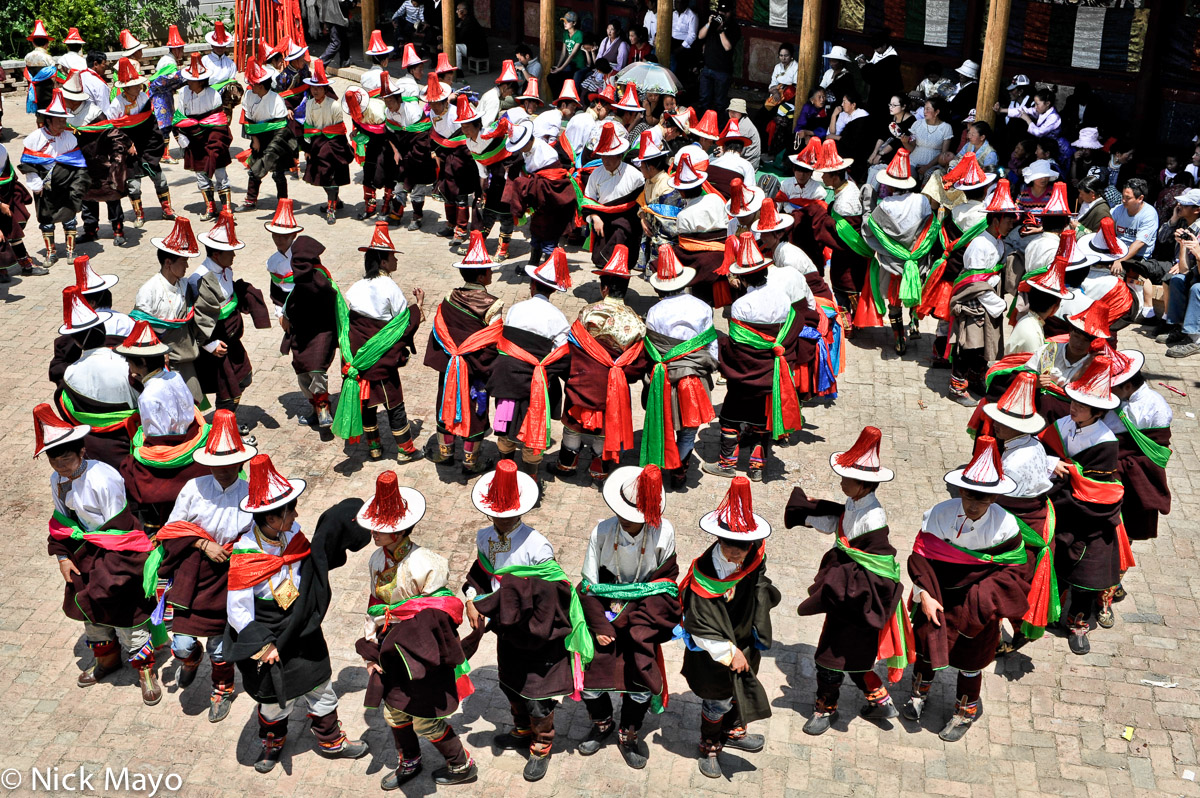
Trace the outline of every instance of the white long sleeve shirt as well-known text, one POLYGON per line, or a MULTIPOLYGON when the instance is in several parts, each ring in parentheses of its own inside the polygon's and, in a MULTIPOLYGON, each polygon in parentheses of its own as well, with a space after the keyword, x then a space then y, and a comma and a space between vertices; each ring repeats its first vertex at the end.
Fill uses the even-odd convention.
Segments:
MULTIPOLYGON (((502 539, 493 526, 486 527, 477 531, 477 550, 487 556, 493 566, 497 569, 512 565, 536 565, 555 558, 554 548, 541 533, 524 523, 520 523, 517 528, 502 539)), ((499 588, 500 580, 493 576, 490 581, 493 592, 499 588)), ((475 598, 475 591, 469 588, 466 594, 469 600, 475 598)))
POLYGON ((51 492, 56 510, 65 515, 73 515, 86 531, 95 531, 123 511, 127 502, 125 484, 118 471, 107 464, 93 460, 85 460, 83 474, 75 480, 67 480, 56 472, 50 475, 51 492), (64 495, 60 497, 60 484, 69 483, 64 495))
POLYGON ((582 577, 593 583, 600 583, 600 569, 604 568, 614 575, 618 583, 625 584, 644 582, 675 553, 675 538, 673 526, 664 518, 661 527, 644 526, 641 532, 635 537, 630 535, 622 528, 618 517, 613 516, 598 523, 591 532, 582 568, 582 577))
POLYGON ((239 502, 248 496, 249 490, 248 481, 239 478, 224 490, 212 475, 206 475, 188 481, 181 489, 168 520, 189 522, 201 527, 221 546, 229 545, 250 532, 254 516, 239 509, 239 502))
MULTIPOLYGON (((250 588, 229 591, 227 595, 227 612, 229 624, 239 633, 256 618, 254 603, 256 599, 274 600, 273 588, 278 589, 285 581, 290 580, 297 590, 300 588, 304 564, 303 560, 286 565, 263 581, 250 588)), ((259 552, 280 556, 294 537, 301 532, 299 524, 293 524, 291 528, 283 532, 278 542, 269 541, 263 534, 255 535, 253 526, 236 541, 234 549, 259 552)))

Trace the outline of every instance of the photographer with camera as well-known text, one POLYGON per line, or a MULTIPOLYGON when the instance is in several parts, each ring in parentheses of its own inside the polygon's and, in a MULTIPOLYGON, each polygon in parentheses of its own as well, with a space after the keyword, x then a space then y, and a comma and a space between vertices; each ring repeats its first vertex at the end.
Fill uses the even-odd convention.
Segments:
POLYGON ((740 28, 736 18, 736 10, 732 0, 722 0, 717 10, 698 33, 697 40, 703 42, 703 67, 700 74, 699 89, 699 109, 722 111, 728 105, 730 85, 732 81, 734 50, 741 36, 740 28))

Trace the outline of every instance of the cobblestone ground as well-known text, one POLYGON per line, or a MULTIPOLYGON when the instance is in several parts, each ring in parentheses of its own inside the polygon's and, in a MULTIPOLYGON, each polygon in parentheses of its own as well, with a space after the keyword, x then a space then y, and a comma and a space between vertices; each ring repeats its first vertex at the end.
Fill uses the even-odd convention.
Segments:
MULTIPOLYGON (((477 690, 453 719, 480 765, 477 784, 444 790, 457 795, 655 795, 674 794, 1027 796, 1198 795, 1195 739, 1200 730, 1200 580, 1194 573, 1198 503, 1194 485, 1199 360, 1170 361, 1138 331, 1122 334, 1122 343, 1147 349, 1149 374, 1192 395, 1165 394, 1176 412, 1174 457, 1169 470, 1176 503, 1156 542, 1136 544, 1138 564, 1125 581, 1131 596, 1117 607, 1117 626, 1094 634, 1091 655, 1072 657, 1063 638, 1050 635, 986 671, 983 718, 959 745, 944 745, 935 734, 953 708, 951 677, 940 677, 924 722, 876 725, 854 718, 862 699, 847 683, 835 730, 815 740, 800 732, 814 695, 812 652, 821 621, 793 613, 829 540, 809 529, 783 530, 781 511, 792 486, 802 483, 811 496, 838 496, 827 458, 869 422, 884 429, 883 457, 899 478, 880 490, 898 550, 908 552, 924 509, 948 496, 941 474, 968 458, 967 411, 944 398, 947 373, 927 370, 933 330, 927 325, 919 346, 897 359, 880 333, 853 342, 836 404, 808 407, 797 442, 775 451, 766 484, 754 488, 756 508, 777 527, 769 543, 769 572, 785 596, 775 615, 776 645, 764 656, 761 675, 772 698, 774 716, 755 725, 768 739, 762 754, 722 754, 727 778, 709 781, 695 769, 699 706, 679 675, 680 648, 666 650, 673 694, 669 710, 647 722, 651 767, 630 771, 612 745, 588 760, 575 751, 589 725, 583 706, 568 701, 557 714, 558 743, 547 779, 531 787, 521 780, 522 757, 491 752, 490 740, 508 721, 507 706, 495 684, 494 646, 487 641, 473 662, 477 690)), ((367 551, 333 574, 334 599, 324 627, 332 654, 344 728, 370 743, 371 754, 359 761, 326 761, 317 755, 304 713, 295 711, 281 767, 263 777, 251 769, 258 747, 252 700, 240 693, 229 719, 215 726, 206 722, 208 665, 188 691, 176 688, 170 667, 160 667, 167 688, 160 706, 143 707, 132 670, 85 691, 74 685, 78 671, 92 661, 79 627, 60 613, 62 580, 45 552, 49 466, 31 459, 30 408, 52 394, 45 372, 61 315, 60 291, 73 277, 62 262, 49 275, 0 286, 5 334, 0 340, 0 451, 11 464, 0 477, 0 503, 9 541, 0 551, 0 688, 6 697, 0 732, 9 741, 0 768, 16 768, 29 790, 31 768, 94 772, 93 792, 104 793, 104 768, 179 776, 181 796, 223 796, 242 792, 313 797, 371 793, 398 758, 379 713, 361 708, 366 674, 352 647, 362 630, 367 551)), ((344 497, 370 495, 376 475, 395 462, 364 463, 365 447, 341 443, 297 423, 306 408, 275 329, 246 331, 255 377, 240 414, 282 471, 309 480, 300 508, 302 524, 310 529, 321 511, 344 497)), ((449 558, 456 585, 473 559, 473 532, 485 522, 470 504, 468 487, 426 462, 401 469, 401 480, 426 494, 429 510, 414 537, 449 558)), ((609 513, 597 490, 581 481, 550 483, 544 503, 527 520, 549 536, 567 573, 578 574, 589 530, 609 513)), ((301 224, 328 247, 326 263, 343 286, 357 280, 370 227, 351 218, 362 198, 356 184, 345 189, 346 215, 330 228, 319 215, 319 190, 291 181, 301 224)), ((147 188, 148 223, 120 250, 107 241, 80 247, 100 272, 119 274, 115 306, 128 311, 138 286, 158 268, 149 239, 169 230, 147 188)), ((404 253, 397 279, 406 292, 421 286, 429 314, 456 279, 445 244, 428 221, 423 232, 392 231, 404 253)), ((695 521, 714 506, 729 483, 693 473, 687 491, 668 497, 682 568, 710 542, 695 521)), ((273 246, 262 225, 272 214, 267 208, 239 217, 237 273, 266 291, 265 259, 273 246)), ((434 374, 416 359, 404 371, 408 410, 423 443, 433 431, 434 374)), ((527 295, 525 235, 517 233, 514 258, 498 275, 496 290, 509 305, 527 295)), ((570 316, 599 294, 584 253, 571 253, 577 287, 554 300, 570 316)), ((7 154, 16 160, 32 123, 13 94, 4 96, 7 154)), ((202 210, 190 173, 168 166, 176 208, 195 219, 202 210)), ((439 755, 426 745, 427 769, 406 791, 429 795, 439 755)), ((634 280, 632 305, 644 314, 654 297, 647 283, 634 280)), ((716 459, 716 425, 701 432, 700 455, 716 459)), ((247 174, 236 162, 230 171, 240 201, 247 174)), ((900 701, 907 697, 908 677, 895 690, 900 701)), ((27 238, 41 254, 35 225, 27 238)))

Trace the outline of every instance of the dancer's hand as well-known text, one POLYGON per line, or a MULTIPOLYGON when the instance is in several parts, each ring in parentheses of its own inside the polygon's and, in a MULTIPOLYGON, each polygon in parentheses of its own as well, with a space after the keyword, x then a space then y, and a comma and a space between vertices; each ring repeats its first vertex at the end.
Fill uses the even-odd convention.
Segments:
POLYGON ((923 591, 920 600, 922 610, 925 615, 934 626, 939 627, 942 625, 937 616, 938 612, 944 611, 943 605, 935 599, 928 591, 923 591))

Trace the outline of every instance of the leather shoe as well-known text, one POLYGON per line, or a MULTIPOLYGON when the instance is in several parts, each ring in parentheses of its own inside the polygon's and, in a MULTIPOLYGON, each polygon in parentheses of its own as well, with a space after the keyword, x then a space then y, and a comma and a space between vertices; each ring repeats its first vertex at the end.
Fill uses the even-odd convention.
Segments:
POLYGON ((539 781, 544 778, 548 770, 550 758, 549 754, 539 756, 531 754, 523 771, 523 776, 526 781, 531 782, 539 781))
POLYGON ((162 698, 162 689, 156 674, 152 668, 143 668, 139 670, 139 682, 143 701, 145 705, 150 706, 158 705, 162 698))
POLYGON ((90 687, 105 677, 120 670, 122 664, 118 661, 116 665, 112 667, 106 667, 99 662, 94 663, 91 667, 81 673, 77 679, 77 685, 81 687, 90 687))
POLYGON ((439 768, 433 772, 432 776, 435 783, 441 785, 448 785, 474 782, 478 776, 478 769, 476 764, 472 760, 466 768, 460 771, 455 771, 446 766, 439 768))

